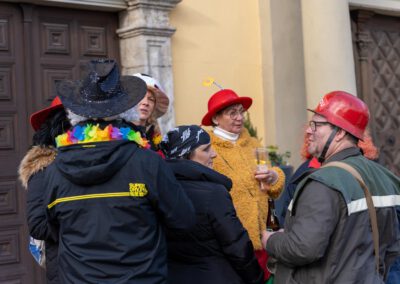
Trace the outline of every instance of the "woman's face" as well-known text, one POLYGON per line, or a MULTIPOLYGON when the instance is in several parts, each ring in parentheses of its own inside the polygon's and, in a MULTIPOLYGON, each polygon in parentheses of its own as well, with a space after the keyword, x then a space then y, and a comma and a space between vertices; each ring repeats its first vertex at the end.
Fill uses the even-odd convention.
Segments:
POLYGON ((206 144, 204 144, 196 148, 192 153, 190 157, 190 160, 195 161, 201 164, 210 168, 213 168, 213 159, 217 156, 210 143, 206 144))
POLYGON ((214 122, 216 122, 217 126, 228 132, 236 134, 240 134, 242 130, 244 122, 244 115, 245 111, 242 105, 240 104, 236 104, 230 106, 219 112, 214 118, 214 122))
POLYGON ((148 90, 144 98, 139 102, 138 107, 139 113, 139 117, 141 124, 145 124, 151 115, 153 113, 156 101, 155 98, 154 94, 149 91, 148 90))

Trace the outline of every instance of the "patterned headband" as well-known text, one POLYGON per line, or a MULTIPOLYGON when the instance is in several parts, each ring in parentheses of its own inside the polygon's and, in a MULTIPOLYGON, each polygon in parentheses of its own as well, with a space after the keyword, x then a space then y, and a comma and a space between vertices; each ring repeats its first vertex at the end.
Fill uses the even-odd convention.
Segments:
POLYGON ((164 136, 163 140, 160 145, 161 148, 167 159, 171 159, 188 158, 189 154, 193 151, 198 147, 210 143, 210 138, 209 134, 200 127, 196 125, 186 125, 177 127, 171 130, 164 136))

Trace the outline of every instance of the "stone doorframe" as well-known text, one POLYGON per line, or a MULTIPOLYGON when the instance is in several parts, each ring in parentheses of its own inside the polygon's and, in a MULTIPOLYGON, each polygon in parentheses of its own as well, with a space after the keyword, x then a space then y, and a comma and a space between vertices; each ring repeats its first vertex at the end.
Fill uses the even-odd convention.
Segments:
POLYGON ((120 42, 120 55, 123 74, 130 75, 139 72, 148 74, 156 78, 160 83, 170 100, 170 104, 167 113, 159 119, 160 126, 164 133, 175 126, 173 86, 172 55, 171 50, 171 37, 175 33, 176 29, 170 26, 169 19, 169 14, 181 0, 125 0, 127 5, 127 9, 119 13, 120 23, 120 27, 117 31, 120 42))
POLYGON ((169 14, 181 0, 75 0, 53 1, 55 0, 8 0, 9 2, 18 3, 33 3, 37 5, 54 6, 89 10, 119 12, 119 27, 116 32, 116 38, 119 38, 120 54, 120 58, 122 70, 122 74, 127 75, 133 74, 139 72, 154 76, 160 83, 170 100, 170 105, 167 112, 159 121, 161 129, 167 131, 175 126, 173 84, 172 60, 171 45, 171 37, 175 33, 176 29, 170 26, 169 19, 169 14))

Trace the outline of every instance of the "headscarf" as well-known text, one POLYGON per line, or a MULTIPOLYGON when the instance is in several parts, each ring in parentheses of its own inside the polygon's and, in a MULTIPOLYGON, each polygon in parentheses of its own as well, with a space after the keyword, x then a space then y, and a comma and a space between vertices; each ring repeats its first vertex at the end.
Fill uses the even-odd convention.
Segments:
POLYGON ((166 159, 178 159, 183 158, 188 159, 191 152, 192 152, 198 147, 210 143, 210 138, 209 134, 200 127, 196 125, 185 125, 183 126, 179 126, 169 131, 164 137, 160 145, 161 149, 165 155, 166 159))

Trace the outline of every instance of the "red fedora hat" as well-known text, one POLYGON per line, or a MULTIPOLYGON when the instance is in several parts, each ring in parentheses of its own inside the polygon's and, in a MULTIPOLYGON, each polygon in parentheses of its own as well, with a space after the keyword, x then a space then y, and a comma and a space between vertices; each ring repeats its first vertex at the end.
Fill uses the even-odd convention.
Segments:
POLYGON ((212 126, 212 117, 219 111, 231 105, 237 104, 241 104, 246 111, 252 104, 252 99, 249 97, 239 97, 233 90, 227 89, 223 89, 212 95, 208 102, 208 111, 202 120, 202 125, 208 126, 212 126))
POLYGON ((49 107, 45 108, 34 113, 30 116, 30 123, 32 127, 36 132, 45 121, 51 112, 55 110, 63 107, 62 103, 59 97, 58 96, 54 98, 49 107))

